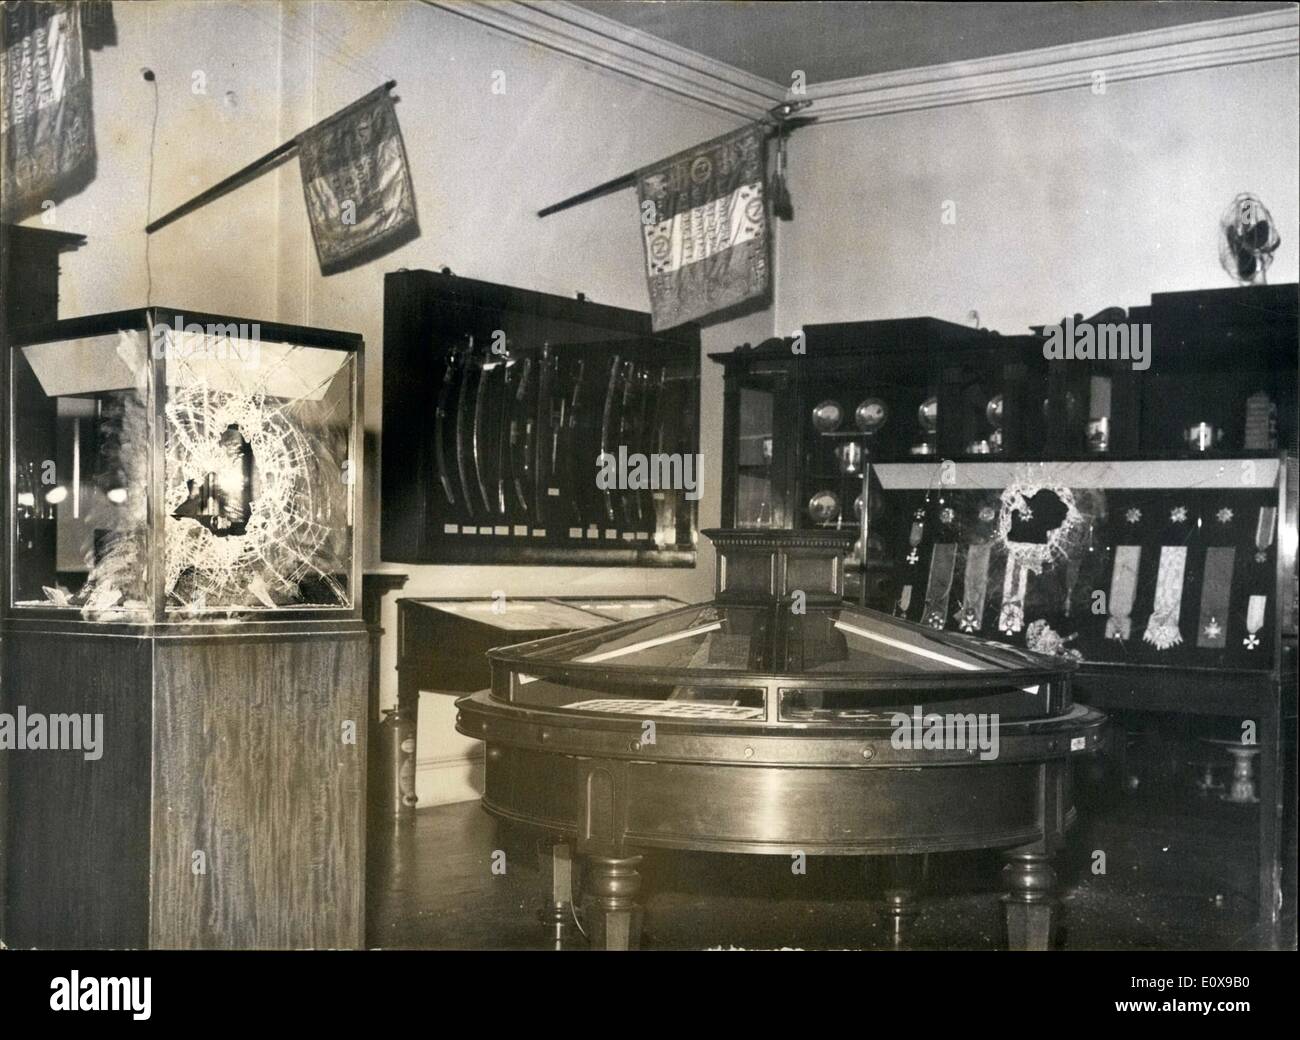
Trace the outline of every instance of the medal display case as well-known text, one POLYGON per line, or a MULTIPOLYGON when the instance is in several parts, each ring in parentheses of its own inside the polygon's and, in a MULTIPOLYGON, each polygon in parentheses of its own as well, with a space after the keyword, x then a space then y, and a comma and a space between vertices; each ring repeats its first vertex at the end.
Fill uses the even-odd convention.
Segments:
POLYGON ((361 338, 351 334, 154 307, 11 329, 4 351, 6 399, 5 711, 103 720, 103 753, 93 758, 65 749, 11 755, 8 884, 10 946, 347 946, 361 943, 361 822, 365 736, 366 632, 359 616, 361 338), (274 809, 249 811, 274 791, 274 809), (332 866, 323 883, 313 861, 332 866), (190 872, 197 851, 205 870, 190 872))
MULTIPOLYGON (((843 601, 845 536, 824 532, 734 530, 707 532, 720 554, 715 598, 711 602, 490 651, 492 687, 459 701, 458 731, 487 742, 484 809, 501 818, 541 827, 561 843, 573 843, 586 861, 589 933, 598 948, 629 948, 639 941, 639 852, 651 848, 778 855, 894 855, 986 848, 1005 849, 1008 939, 1012 948, 1047 948, 1052 930, 1052 860, 1075 817, 1071 780, 1074 759, 1100 749, 1105 716, 1073 701, 1071 662, 952 633, 942 633, 843 601), (984 745, 973 731, 934 741, 935 719, 941 731, 958 719, 986 727, 984 745)), ((907 901, 899 892, 891 912, 907 917, 907 901)))
POLYGON ((1146 368, 1127 361, 1046 360, 1046 335, 1004 336, 923 319, 806 326, 801 354, 789 339, 713 356, 726 370, 723 521, 758 529, 788 523, 805 530, 847 531, 846 592, 854 602, 939 631, 964 633, 1078 662, 1075 689, 1088 704, 1118 713, 1135 731, 1160 728, 1175 714, 1178 728, 1227 739, 1248 733, 1258 774, 1256 835, 1260 924, 1270 933, 1278 921, 1286 721, 1294 715, 1296 628, 1296 285, 1155 295, 1150 306, 1104 312, 1095 321, 1149 328, 1146 368))

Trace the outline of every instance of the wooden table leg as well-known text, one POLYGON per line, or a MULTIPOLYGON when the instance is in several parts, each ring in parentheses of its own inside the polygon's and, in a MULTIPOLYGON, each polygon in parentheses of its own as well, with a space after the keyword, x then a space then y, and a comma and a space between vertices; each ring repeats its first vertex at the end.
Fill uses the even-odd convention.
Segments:
POLYGON ((545 887, 539 917, 550 933, 556 950, 564 949, 571 936, 572 894, 572 849, 567 843, 543 839, 538 846, 539 866, 545 887))
POLYGON ((1039 851, 1027 851, 1016 849, 1003 854, 1006 862, 1002 872, 1004 885, 1007 891, 1003 898, 1009 950, 1049 950, 1052 938, 1053 918, 1056 901, 1056 878, 1049 854, 1039 851))
POLYGON ((925 854, 913 855, 892 855, 887 857, 884 864, 885 882, 884 894, 886 911, 893 945, 900 948, 903 944, 906 933, 918 914, 920 907, 918 896, 923 888, 928 860, 925 854))
POLYGON ((586 885, 591 895, 588 910, 590 948, 604 950, 633 950, 639 948, 641 935, 642 909, 637 900, 641 885, 641 876, 637 870, 643 857, 637 855, 620 856, 588 854, 586 858, 586 885))

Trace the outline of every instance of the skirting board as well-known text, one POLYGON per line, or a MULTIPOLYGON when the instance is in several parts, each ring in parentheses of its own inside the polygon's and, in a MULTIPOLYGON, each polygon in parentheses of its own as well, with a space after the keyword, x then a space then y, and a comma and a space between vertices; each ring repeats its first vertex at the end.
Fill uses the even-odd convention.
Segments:
POLYGON ((454 732, 455 714, 454 697, 444 693, 422 692, 420 696, 419 727, 417 738, 416 789, 419 808, 479 799, 482 795, 484 779, 484 744, 454 732))

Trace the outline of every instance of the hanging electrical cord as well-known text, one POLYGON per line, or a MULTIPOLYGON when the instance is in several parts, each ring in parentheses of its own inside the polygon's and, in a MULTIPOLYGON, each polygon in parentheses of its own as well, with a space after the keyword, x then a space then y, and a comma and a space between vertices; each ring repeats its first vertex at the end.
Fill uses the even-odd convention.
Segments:
MULTIPOLYGON (((145 225, 149 225, 152 209, 152 196, 154 179, 156 134, 159 114, 159 97, 156 76, 150 68, 143 68, 141 72, 145 81, 151 85, 153 96, 153 108, 149 148, 149 165, 145 225)), ((145 259, 147 283, 146 294, 146 307, 151 306, 152 298, 151 235, 146 233, 145 248, 145 259)))

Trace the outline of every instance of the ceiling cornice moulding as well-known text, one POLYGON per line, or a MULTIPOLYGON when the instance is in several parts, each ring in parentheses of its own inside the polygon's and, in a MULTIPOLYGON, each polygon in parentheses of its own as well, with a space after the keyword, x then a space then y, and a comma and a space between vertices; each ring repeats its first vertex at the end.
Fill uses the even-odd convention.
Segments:
MULTIPOLYGON (((1300 12, 1294 7, 980 59, 810 84, 802 97, 815 101, 812 112, 824 123, 1069 89, 1090 89, 1098 72, 1110 83, 1191 70, 1290 57, 1300 55, 1300 12)), ((561 0, 542 3, 525 0, 424 0, 428 5, 465 17, 491 28, 736 116, 752 119, 789 96, 786 85, 770 81, 561 0)))
POLYGON ((542 3, 523 0, 424 0, 425 4, 471 19, 491 28, 697 102, 743 118, 755 118, 783 99, 784 88, 764 79, 561 0, 542 3))
POLYGON ((1098 73, 1111 83, 1191 70, 1290 57, 1300 54, 1300 19, 1296 8, 1214 20, 975 60, 877 74, 809 85, 806 96, 815 102, 811 111, 824 123, 1069 89, 1091 89, 1098 73))

